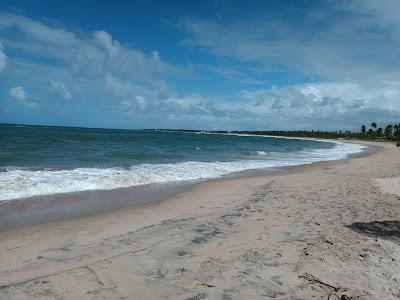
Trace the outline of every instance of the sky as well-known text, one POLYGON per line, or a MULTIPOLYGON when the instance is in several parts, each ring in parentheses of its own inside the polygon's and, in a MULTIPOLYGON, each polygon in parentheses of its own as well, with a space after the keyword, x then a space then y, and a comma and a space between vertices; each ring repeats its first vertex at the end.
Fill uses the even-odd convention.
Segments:
POLYGON ((75 126, 137 129, 144 128, 224 129, 229 130, 358 130, 362 124, 369 124, 374 121, 381 125, 400 123, 400 0, 310 1, 103 1, 41 1, 1 0, 0 5, 0 123, 75 126))

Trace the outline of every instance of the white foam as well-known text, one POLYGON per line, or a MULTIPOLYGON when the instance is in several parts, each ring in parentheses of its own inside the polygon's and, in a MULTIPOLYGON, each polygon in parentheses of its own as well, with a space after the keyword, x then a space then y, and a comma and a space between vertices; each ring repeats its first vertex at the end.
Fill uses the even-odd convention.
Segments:
POLYGON ((263 151, 257 151, 257 155, 261 155, 262 156, 267 155, 267 152, 263 151))
MULTIPOLYGON (((230 162, 199 162, 193 161, 170 164, 147 164, 135 165, 128 169, 118 168, 78 168, 70 170, 32 170, 20 168, 12 168, 0 173, 0 200, 8 200, 35 196, 91 190, 106 190, 147 184, 199 179, 216 178, 231 173, 251 169, 272 168, 302 164, 306 164, 322 160, 334 160, 341 159, 352 153, 356 153, 362 151, 363 145, 345 143, 336 141, 336 147, 329 149, 317 149, 309 152, 280 154, 271 159, 238 161, 230 162)), ((259 151, 259 155, 264 155, 264 151, 259 151)))

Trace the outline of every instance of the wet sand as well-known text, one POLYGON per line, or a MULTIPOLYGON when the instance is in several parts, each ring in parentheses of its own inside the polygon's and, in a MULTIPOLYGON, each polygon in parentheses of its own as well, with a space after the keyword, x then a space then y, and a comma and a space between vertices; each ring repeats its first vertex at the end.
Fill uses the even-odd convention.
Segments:
POLYGON ((218 180, 201 183, 164 201, 71 219, 55 221, 0 231, 0 299, 263 299, 267 298, 286 299, 352 299, 347 297, 362 299, 398 299, 400 295, 400 194, 398 188, 392 188, 400 179, 400 151, 391 144, 378 144, 375 151, 367 155, 346 160, 293 167, 273 175, 218 180))
POLYGON ((0 201, 0 230, 8 229, 33 224, 46 222, 56 220, 72 218, 109 211, 117 209, 152 203, 162 200, 170 196, 188 189, 188 188, 195 183, 189 182, 182 182, 151 184, 127 188, 122 188, 111 190, 97 190, 30 197, 6 201, 0 201))

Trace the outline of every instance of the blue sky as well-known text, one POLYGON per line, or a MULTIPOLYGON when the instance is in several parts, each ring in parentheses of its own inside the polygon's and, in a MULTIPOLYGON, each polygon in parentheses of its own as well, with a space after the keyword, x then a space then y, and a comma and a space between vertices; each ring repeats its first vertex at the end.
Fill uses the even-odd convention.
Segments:
POLYGON ((400 2, 395 0, 323 1, 122 1, 11 1, 3 0, 0 5, 0 122, 34 124, 124 128, 270 129, 358 129, 362 124, 376 121, 383 125, 389 122, 399 122, 400 110, 400 14, 400 2))

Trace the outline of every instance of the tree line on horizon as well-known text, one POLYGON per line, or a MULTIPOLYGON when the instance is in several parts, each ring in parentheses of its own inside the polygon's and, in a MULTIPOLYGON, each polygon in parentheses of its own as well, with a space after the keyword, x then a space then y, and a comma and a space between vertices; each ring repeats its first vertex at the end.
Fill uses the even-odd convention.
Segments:
POLYGON ((362 135, 371 136, 378 138, 385 138, 389 140, 394 139, 399 139, 400 137, 400 124, 396 124, 394 125, 390 124, 388 125, 383 129, 382 127, 378 127, 378 126, 376 122, 372 122, 369 129, 367 131, 367 127, 364 125, 362 125, 361 130, 362 135))
POLYGON ((282 130, 276 131, 230 131, 231 133, 248 134, 268 135, 277 136, 303 137, 337 139, 340 138, 352 139, 373 140, 391 141, 395 141, 400 139, 400 123, 394 125, 388 124, 385 128, 379 127, 376 122, 372 122, 369 128, 365 125, 361 125, 361 130, 358 132, 354 132, 349 130, 345 131, 318 131, 313 130, 283 131, 282 130))
POLYGON ((237 131, 215 130, 206 130, 184 129, 154 129, 152 130, 170 131, 193 132, 215 133, 224 134, 228 133, 235 134, 269 135, 274 136, 303 137, 315 138, 336 139, 342 138, 347 139, 373 140, 384 141, 393 141, 400 140, 400 123, 394 125, 390 124, 385 127, 378 127, 377 122, 372 122, 369 126, 363 125, 361 126, 361 130, 357 132, 348 130, 344 131, 330 131, 308 130, 275 130, 237 131))

